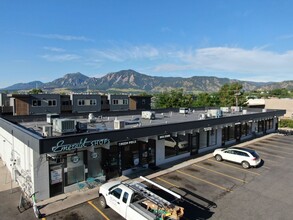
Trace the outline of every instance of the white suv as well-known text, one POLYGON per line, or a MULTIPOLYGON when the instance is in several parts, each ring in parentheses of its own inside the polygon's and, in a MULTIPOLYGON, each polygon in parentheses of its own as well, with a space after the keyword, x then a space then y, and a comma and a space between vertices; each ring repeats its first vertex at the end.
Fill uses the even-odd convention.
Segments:
POLYGON ((230 147, 232 148, 220 148, 215 150, 213 154, 213 155, 217 161, 227 160, 228 161, 235 162, 241 164, 243 168, 247 169, 251 167, 255 167, 259 165, 261 161, 261 160, 257 152, 251 149, 234 147, 230 147))

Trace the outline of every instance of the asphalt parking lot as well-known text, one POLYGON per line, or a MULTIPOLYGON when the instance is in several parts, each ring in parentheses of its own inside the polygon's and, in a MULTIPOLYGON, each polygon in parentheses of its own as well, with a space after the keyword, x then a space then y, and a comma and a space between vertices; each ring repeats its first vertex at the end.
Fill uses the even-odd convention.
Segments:
MULTIPOLYGON (((293 136, 286 136, 276 135, 244 146, 247 148, 255 149, 259 154, 264 162, 257 168, 243 169, 240 165, 223 161, 219 162, 212 158, 199 162, 164 175, 157 177, 152 180, 182 195, 184 201, 177 201, 176 203, 184 208, 185 213, 183 219, 280 219, 292 219, 293 197, 293 162, 291 159, 293 155, 293 136)), ((105 220, 111 219, 119 220, 123 218, 109 208, 103 210, 98 203, 98 199, 96 199, 45 218, 49 220, 66 219, 75 220, 86 219, 105 220)), ((166 197, 160 190, 154 190, 161 196, 166 197)))

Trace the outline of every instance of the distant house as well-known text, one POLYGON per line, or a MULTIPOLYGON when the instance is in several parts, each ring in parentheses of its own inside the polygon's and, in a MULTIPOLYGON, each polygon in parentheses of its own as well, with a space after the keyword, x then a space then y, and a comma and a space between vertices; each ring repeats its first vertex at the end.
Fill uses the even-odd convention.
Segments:
POLYGON ((110 106, 110 111, 125 111, 129 110, 129 99, 128 95, 123 95, 109 94, 108 97, 109 102, 110 106))
POLYGON ((3 93, 0 93, 0 112, 1 114, 12 113, 12 107, 10 105, 9 100, 9 96, 8 98, 7 94, 3 93))
POLYGON ((71 94, 70 97, 72 105, 72 111, 73 113, 92 112, 97 112, 101 111, 101 95, 97 94, 71 94))
POLYGON ((151 108, 151 96, 129 96, 129 110, 150 110, 151 108))
POLYGON ((9 94, 10 99, 10 104, 13 108, 13 115, 34 115, 51 113, 55 113, 60 114, 60 95, 58 94, 9 94))

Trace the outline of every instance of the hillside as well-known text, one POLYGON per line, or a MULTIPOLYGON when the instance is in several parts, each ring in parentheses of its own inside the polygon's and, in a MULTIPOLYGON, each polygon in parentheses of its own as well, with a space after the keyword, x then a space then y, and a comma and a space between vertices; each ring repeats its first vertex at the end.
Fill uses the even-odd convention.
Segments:
POLYGON ((115 91, 148 92, 153 93, 178 88, 183 88, 187 91, 192 92, 198 92, 202 91, 209 92, 216 92, 225 84, 235 82, 241 83, 246 91, 249 91, 259 89, 266 89, 268 90, 278 88, 282 88, 293 89, 293 81, 260 83, 248 81, 241 81, 233 79, 213 77, 209 76, 194 76, 189 78, 177 77, 163 77, 151 76, 139 73, 133 70, 120 70, 122 71, 109 73, 100 78, 90 77, 84 75, 80 73, 71 73, 67 74, 62 77, 47 83, 43 83, 39 81, 36 81, 28 83, 19 83, 3 89, 2 90, 14 91, 17 90, 29 90, 35 88, 40 88, 48 92, 65 89, 73 91, 83 91, 92 90, 104 92, 115 91))

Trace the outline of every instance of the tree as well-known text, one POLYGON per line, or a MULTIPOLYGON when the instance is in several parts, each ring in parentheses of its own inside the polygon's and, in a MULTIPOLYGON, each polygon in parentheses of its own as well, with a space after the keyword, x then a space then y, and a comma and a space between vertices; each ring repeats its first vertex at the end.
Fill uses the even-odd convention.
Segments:
POLYGON ((28 92, 30 94, 37 94, 42 93, 44 92, 40 89, 33 89, 28 92))
POLYGON ((211 93, 213 94, 207 93, 199 93, 194 101, 192 106, 195 107, 214 107, 219 106, 220 103, 219 96, 217 93, 211 93))
POLYGON ((187 107, 191 107, 192 105, 193 99, 193 95, 191 94, 184 94, 183 89, 174 89, 169 92, 165 92, 158 94, 155 95, 155 107, 158 108, 170 108, 187 107))
POLYGON ((220 105, 223 106, 241 106, 245 104, 246 103, 246 99, 244 96, 243 90, 243 86, 239 83, 236 82, 231 84, 226 84, 222 86, 219 92, 220 105))

